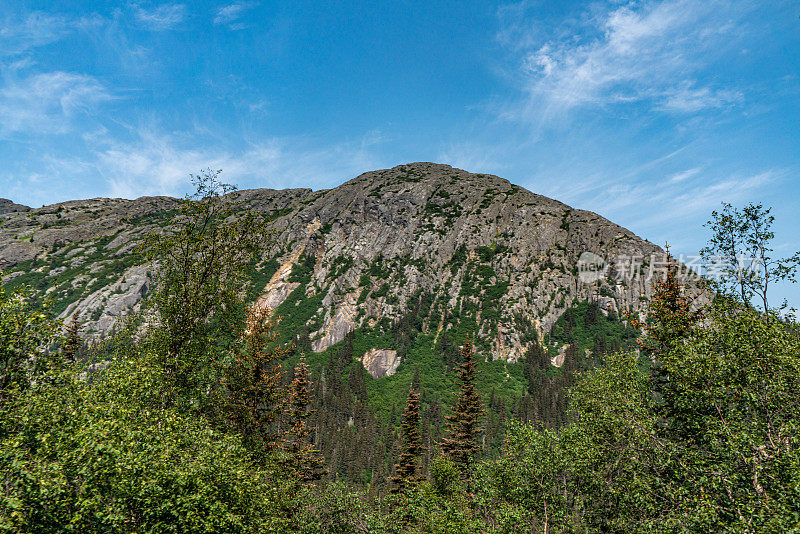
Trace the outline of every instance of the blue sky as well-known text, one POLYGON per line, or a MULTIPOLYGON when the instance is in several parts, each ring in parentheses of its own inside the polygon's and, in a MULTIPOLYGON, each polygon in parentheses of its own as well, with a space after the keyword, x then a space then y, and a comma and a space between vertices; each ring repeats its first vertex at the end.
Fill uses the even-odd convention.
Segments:
MULTIPOLYGON (((800 191, 800 6, 794 1, 516 2, 241 2, 11 2, 0 4, 0 195, 34 207, 75 198, 187 193, 188 174, 208 167, 221 168, 225 179, 242 187, 332 187, 362 172, 412 161, 434 161, 502 176, 533 191, 600 214, 659 244, 668 240, 677 252, 695 253, 708 237, 701 225, 721 202, 762 202, 775 208, 778 254, 800 249, 798 210, 800 191)), ((799 304, 797 290, 781 290, 799 304)))

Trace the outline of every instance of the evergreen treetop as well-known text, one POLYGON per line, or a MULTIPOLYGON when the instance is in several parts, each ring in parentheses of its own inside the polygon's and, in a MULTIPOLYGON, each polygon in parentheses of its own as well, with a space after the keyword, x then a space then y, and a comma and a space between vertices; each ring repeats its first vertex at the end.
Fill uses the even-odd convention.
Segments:
POLYGON ((472 343, 468 339, 460 352, 461 360, 459 367, 459 388, 458 399, 451 415, 447 416, 448 433, 441 444, 442 450, 460 469, 463 476, 467 476, 470 468, 481 447, 478 439, 481 432, 481 419, 484 413, 483 405, 479 394, 476 388, 476 363, 473 358, 472 343))
POLYGON ((78 317, 78 312, 75 311, 66 327, 66 334, 64 344, 62 348, 62 355, 65 361, 70 362, 74 361, 78 355, 81 345, 80 331, 81 327, 78 317))
POLYGON ((389 478, 394 485, 393 492, 401 491, 421 481, 422 477, 419 473, 418 463, 423 451, 420 433, 420 424, 421 420, 420 409, 420 394, 412 388, 409 391, 407 403, 403 416, 401 427, 401 452, 395 468, 395 475, 389 478))
POLYGON ((226 427, 241 434, 256 458, 263 462, 264 455, 272 451, 277 440, 273 427, 285 405, 285 396, 281 382, 283 374, 279 362, 288 350, 274 343, 279 339, 276 329, 278 321, 267 308, 253 306, 249 310, 242 339, 233 354, 232 362, 221 370, 222 400, 214 405, 220 406, 221 416, 226 427))
POLYGON ((287 478, 294 481, 294 490, 297 491, 304 487, 311 487, 316 480, 320 479, 323 473, 323 460, 313 444, 311 437, 314 429, 307 420, 314 414, 311 408, 311 387, 310 372, 307 364, 302 359, 295 368, 293 380, 289 387, 289 399, 286 412, 288 429, 284 434, 283 441, 281 447, 284 453, 279 462, 286 472, 287 478))

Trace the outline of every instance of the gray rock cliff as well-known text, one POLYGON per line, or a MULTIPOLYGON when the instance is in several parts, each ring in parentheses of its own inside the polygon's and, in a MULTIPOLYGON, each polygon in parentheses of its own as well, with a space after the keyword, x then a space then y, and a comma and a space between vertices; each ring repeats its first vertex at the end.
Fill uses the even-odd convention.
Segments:
MULTIPOLYGON (((428 295, 438 313, 424 327, 433 334, 450 327, 445 317, 453 314, 473 320, 486 357, 518 360, 526 350, 525 330, 546 331, 571 303, 592 297, 601 302, 604 312, 641 311, 651 286, 644 275, 651 255, 662 253, 660 248, 596 214, 535 194, 496 176, 471 173, 442 164, 414 163, 363 174, 331 190, 247 190, 234 193, 250 207, 273 217, 276 239, 263 253, 263 263, 270 261, 279 266, 258 289, 261 305, 277 308, 295 291, 318 303, 317 314, 308 321, 312 349, 318 352, 342 340, 350 331, 385 319, 398 320, 418 295, 428 295), (589 282, 579 273, 579 260, 586 251, 609 261, 605 275, 589 282), (310 259, 313 265, 310 282, 304 285, 288 280, 296 264, 310 259), (621 278, 619 258, 643 258, 645 262, 621 278)), ((0 266, 10 284, 23 280, 46 290, 61 304, 62 317, 77 312, 96 336, 110 330, 118 319, 136 308, 149 289, 150 267, 143 264, 135 249, 142 236, 166 224, 177 200, 165 197, 146 197, 134 200, 100 199, 67 202, 27 211, 8 201, 0 201, 0 266)), ((389 373, 396 362, 385 353, 368 357, 375 373, 389 373)))

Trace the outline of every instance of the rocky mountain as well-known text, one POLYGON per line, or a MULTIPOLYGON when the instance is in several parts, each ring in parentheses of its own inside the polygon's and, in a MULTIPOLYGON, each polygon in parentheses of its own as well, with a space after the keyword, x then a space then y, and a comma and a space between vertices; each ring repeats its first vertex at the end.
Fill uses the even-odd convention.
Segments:
POLYGON ((11 200, 0 198, 0 215, 4 215, 16 213, 21 212, 30 211, 30 207, 22 205, 13 203, 11 200))
MULTIPOLYGON (((315 353, 343 341, 349 332, 386 331, 416 308, 425 310, 413 314, 417 329, 437 340, 442 332, 457 328, 472 334, 486 360, 518 361, 537 332, 543 335, 572 303, 593 299, 605 314, 641 310, 650 288, 645 275, 660 248, 596 214, 532 193, 499 177, 468 172, 440 164, 414 163, 362 174, 333 189, 248 190, 232 193, 249 206, 274 218, 275 238, 254 269, 250 295, 281 313, 315 353), (587 262, 600 270, 583 274, 587 262), (625 259, 634 258, 633 266, 623 264, 625 259)), ((90 335, 106 334, 123 315, 137 309, 150 288, 151 269, 135 250, 142 236, 167 224, 178 200, 165 197, 145 197, 134 200, 102 198, 68 202, 32 209, 0 199, 0 265, 6 286, 29 284, 46 292, 63 318, 78 313, 90 335)), ((403 351, 376 333, 358 357, 374 378, 394 373, 403 358, 403 351)))

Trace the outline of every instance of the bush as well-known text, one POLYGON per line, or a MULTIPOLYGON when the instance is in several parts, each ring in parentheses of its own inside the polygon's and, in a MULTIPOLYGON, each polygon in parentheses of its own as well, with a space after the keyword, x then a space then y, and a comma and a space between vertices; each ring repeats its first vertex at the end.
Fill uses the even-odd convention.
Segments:
POLYGON ((158 410, 160 372, 143 356, 115 362, 90 386, 73 376, 67 387, 42 387, 23 396, 11 417, 13 432, 0 443, 0 465, 6 490, 0 499, 0 532, 260 532, 280 526, 278 489, 269 483, 270 479, 252 465, 249 455, 235 435, 224 436, 211 429, 205 421, 170 409, 158 410))
POLYGON ((430 474, 432 487, 442 496, 448 496, 453 494, 459 486, 460 478, 460 473, 458 468, 447 456, 439 455, 431 462, 430 469, 430 474))

